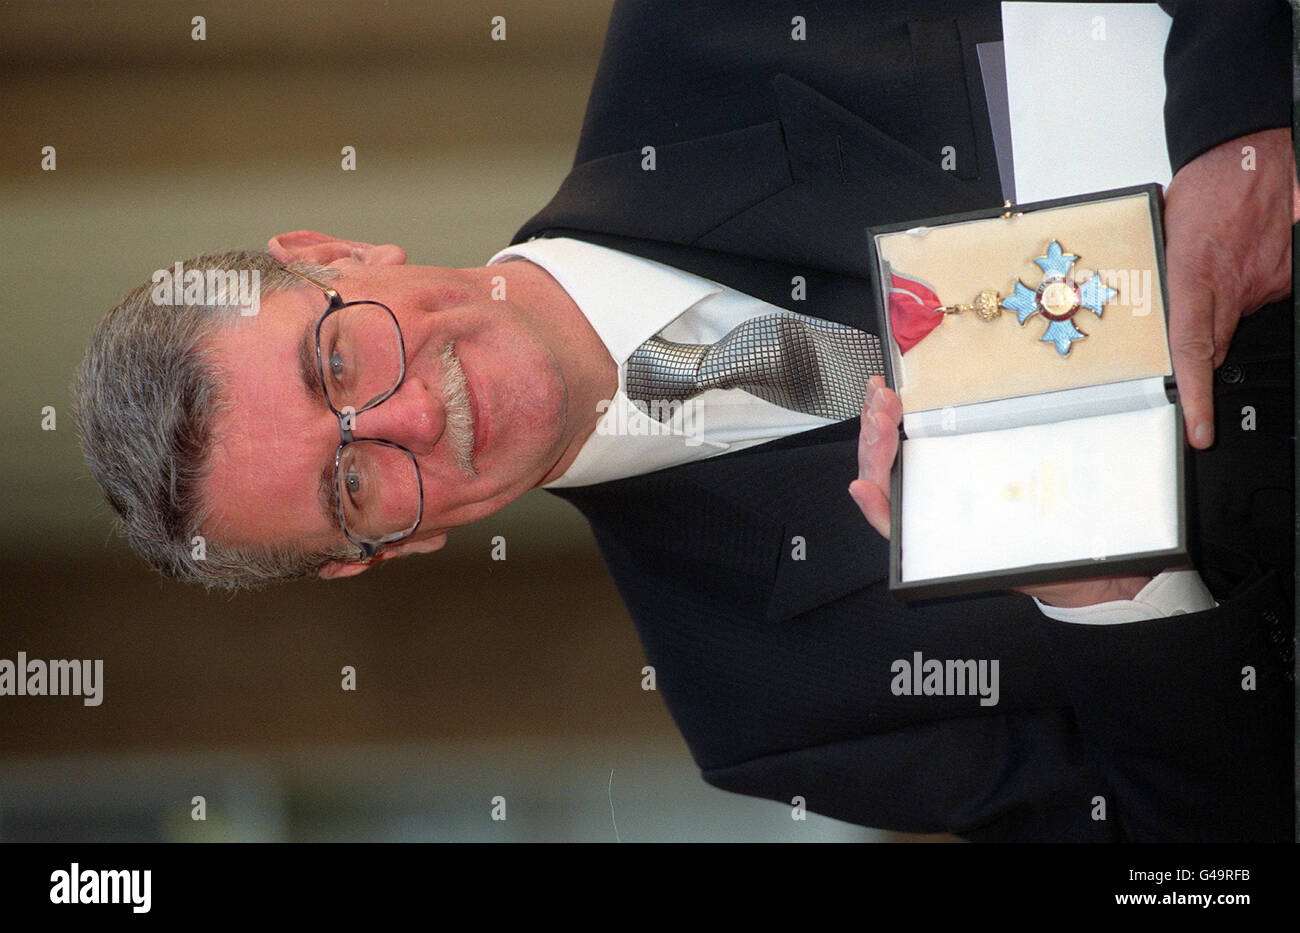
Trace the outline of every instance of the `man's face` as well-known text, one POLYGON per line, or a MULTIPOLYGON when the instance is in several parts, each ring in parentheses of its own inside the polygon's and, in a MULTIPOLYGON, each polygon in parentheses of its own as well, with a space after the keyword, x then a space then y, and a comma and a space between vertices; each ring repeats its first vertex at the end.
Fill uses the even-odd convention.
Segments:
MULTIPOLYGON (((488 515, 548 478, 568 447, 568 392, 559 355, 551 349, 556 337, 526 301, 493 300, 493 281, 506 267, 461 270, 401 265, 404 255, 395 247, 375 247, 359 261, 351 257, 328 263, 344 273, 328 283, 346 301, 374 301, 387 305, 397 318, 405 344, 406 375, 398 391, 377 407, 355 415, 354 436, 385 439, 413 452, 423 480, 423 520, 412 539, 390 548, 390 554, 437 548, 447 530, 488 515), (449 347, 465 375, 472 432, 472 470, 457 460, 454 432, 447 429, 446 356, 449 347)), ((216 421, 206 498, 213 511, 203 533, 228 545, 247 546, 294 543, 316 551, 347 546, 336 516, 322 505, 322 479, 333 474, 334 455, 340 440, 338 420, 321 396, 315 369, 315 325, 328 304, 324 292, 304 282, 303 287, 264 298, 258 316, 243 317, 209 342, 228 405, 216 421), (307 383, 301 362, 309 348, 313 383, 307 383)))

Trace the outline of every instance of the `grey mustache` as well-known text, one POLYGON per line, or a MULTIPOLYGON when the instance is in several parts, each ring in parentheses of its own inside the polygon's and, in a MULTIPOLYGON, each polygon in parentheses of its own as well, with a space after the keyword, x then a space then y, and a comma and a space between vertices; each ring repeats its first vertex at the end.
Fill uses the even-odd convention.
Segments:
POLYGON ((444 409, 445 423, 444 431, 448 438, 458 466, 471 476, 478 475, 472 460, 474 440, 474 426, 467 381, 459 360, 455 353, 454 342, 447 344, 441 355, 443 378, 444 409))

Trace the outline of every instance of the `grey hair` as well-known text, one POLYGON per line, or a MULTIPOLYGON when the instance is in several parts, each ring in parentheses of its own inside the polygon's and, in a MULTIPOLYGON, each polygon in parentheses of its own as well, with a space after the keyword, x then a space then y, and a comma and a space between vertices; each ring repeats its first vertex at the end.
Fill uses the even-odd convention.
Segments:
MULTIPOLYGON (((208 473, 214 420, 226 404, 206 341, 239 318, 239 306, 156 302, 156 279, 133 289, 99 324, 72 386, 82 447, 92 473, 118 517, 127 541, 152 567, 175 579, 234 590, 313 575, 329 559, 345 556, 343 552, 311 552, 289 544, 260 548, 238 548, 196 538, 210 511, 201 491, 208 473)), ((266 251, 234 251, 199 255, 182 263, 184 270, 199 270, 210 280, 241 271, 258 273, 261 297, 307 285, 266 251)), ((323 281, 340 275, 336 268, 294 263, 289 268, 323 281)))

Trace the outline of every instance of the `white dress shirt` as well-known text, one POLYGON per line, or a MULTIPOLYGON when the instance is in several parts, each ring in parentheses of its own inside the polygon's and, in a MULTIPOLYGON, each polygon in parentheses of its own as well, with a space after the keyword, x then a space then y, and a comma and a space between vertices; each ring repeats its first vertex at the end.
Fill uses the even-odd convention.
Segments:
POLYGON ((782 408, 740 389, 710 389, 674 409, 666 425, 641 412, 626 395, 626 362, 635 350, 655 333, 679 343, 714 343, 744 321, 763 314, 787 313, 778 307, 690 273, 607 248, 565 237, 524 242, 495 254, 488 265, 511 259, 526 259, 545 269, 567 292, 591 324, 618 366, 618 388, 588 440, 563 476, 547 484, 546 488, 589 485, 642 474, 737 450, 833 423, 830 419, 782 408))
MULTIPOLYGON (((786 313, 783 309, 693 274, 649 260, 570 238, 540 238, 509 247, 492 256, 488 265, 522 259, 542 267, 566 291, 590 323, 618 366, 618 387, 614 398, 601 401, 602 413, 595 429, 565 473, 544 488, 589 485, 638 475, 726 453, 833 423, 827 419, 777 406, 740 389, 710 389, 666 413, 662 422, 642 412, 626 394, 626 361, 638 347, 655 334, 676 342, 702 344, 716 342, 745 320, 763 314, 786 313)), ((1109 624, 1146 620, 1215 607, 1214 601, 1195 571, 1167 571, 1154 578, 1134 599, 1072 609, 1055 608, 1034 600, 1045 615, 1061 621, 1086 624, 1109 624)))

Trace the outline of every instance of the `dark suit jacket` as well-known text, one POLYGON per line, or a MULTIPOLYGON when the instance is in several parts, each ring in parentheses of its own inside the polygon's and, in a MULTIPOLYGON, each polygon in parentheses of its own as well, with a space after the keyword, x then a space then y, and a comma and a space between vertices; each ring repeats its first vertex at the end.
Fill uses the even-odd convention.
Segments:
MULTIPOLYGON (((1267 369, 1290 316, 1284 311, 1251 317, 1242 335, 1244 378, 1220 385, 1218 447, 1192 459, 1197 564, 1222 606, 1210 612, 1120 626, 1076 626, 1045 619, 1027 597, 1011 594, 902 606, 887 593, 887 546, 866 523, 845 490, 856 474, 857 419, 728 455, 624 480, 558 492, 586 515, 633 619, 668 706, 709 784, 788 802, 798 795, 811 810, 864 825, 912 831, 949 831, 980 840, 1283 839, 1291 835, 1289 661, 1290 604, 1279 571, 1289 567, 1289 368, 1267 369), (890 663, 918 651, 926 658, 999 660, 1001 702, 983 708, 976 697, 893 696, 890 663), (1237 430, 1244 404, 1257 406, 1258 430, 1237 430), (1241 687, 1246 667, 1256 671, 1253 691, 1241 687)), ((684 268, 775 304, 873 330, 864 227, 999 204, 1001 197, 974 45, 1001 38, 997 3, 621 3, 615 9, 572 172, 547 206, 515 238, 572 236, 684 268), (807 301, 790 300, 795 275, 807 279, 807 301), (939 168, 943 146, 956 149, 956 172, 939 168), (790 39, 794 15, 806 17, 807 40, 790 39), (648 144, 655 147, 656 170, 640 167, 648 144)), ((1222 140, 1288 122, 1286 4, 1241 3, 1234 17, 1216 3, 1178 3, 1168 52, 1170 140, 1176 166, 1222 140)))

